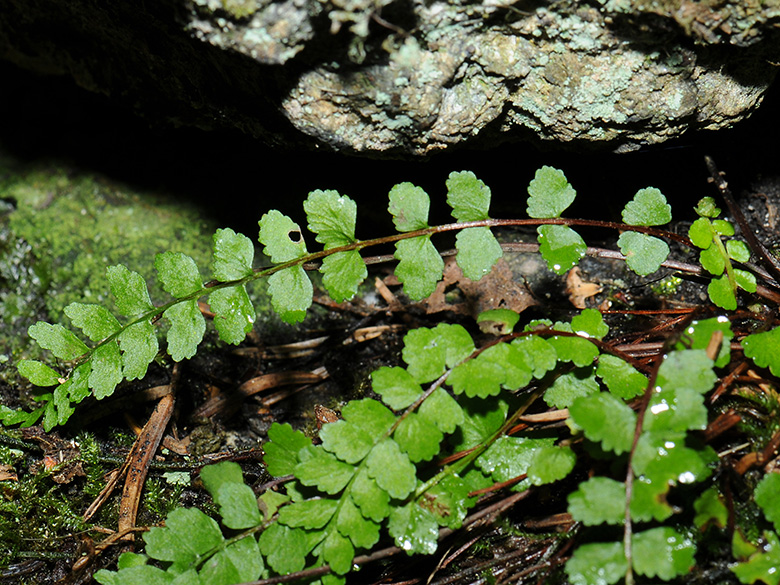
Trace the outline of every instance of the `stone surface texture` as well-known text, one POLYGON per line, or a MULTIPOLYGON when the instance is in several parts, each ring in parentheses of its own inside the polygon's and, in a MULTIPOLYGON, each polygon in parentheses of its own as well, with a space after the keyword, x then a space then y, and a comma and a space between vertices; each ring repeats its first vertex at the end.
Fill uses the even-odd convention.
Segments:
POLYGON ((379 156, 419 156, 461 145, 484 147, 507 141, 527 140, 550 145, 628 150, 666 140, 691 130, 727 128, 750 114, 759 104, 780 62, 780 0, 604 0, 555 2, 499 0, 160 0, 150 3, 43 0, 0 0, 0 57, 39 72, 71 75, 81 86, 117 97, 155 121, 211 128, 235 128, 280 147, 328 149, 379 156))

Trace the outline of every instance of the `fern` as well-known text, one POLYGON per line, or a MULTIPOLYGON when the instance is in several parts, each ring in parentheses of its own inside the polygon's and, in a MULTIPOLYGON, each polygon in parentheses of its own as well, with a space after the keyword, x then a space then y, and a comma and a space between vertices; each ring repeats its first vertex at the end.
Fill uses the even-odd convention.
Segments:
MULTIPOLYGON (((387 537, 410 555, 435 552, 441 530, 461 528, 481 492, 499 483, 519 491, 565 479, 589 451, 613 455, 611 475, 593 475, 568 496, 568 512, 583 525, 589 542, 576 548, 564 568, 573 584, 613 583, 636 574, 667 581, 690 570, 697 543, 677 525, 668 497, 682 485, 701 487, 700 505, 715 509, 711 480, 715 454, 691 439, 709 420, 704 398, 718 379, 713 370, 727 366, 731 356, 727 342, 713 353, 712 340, 733 338, 727 319, 716 318, 694 323, 649 376, 601 341, 610 332, 598 311, 587 309, 567 323, 533 322, 516 332, 519 316, 505 310, 491 311, 479 318, 495 324, 502 335, 480 348, 462 325, 446 324, 411 331, 404 337, 403 367, 382 367, 372 374, 373 389, 382 400, 355 400, 342 407, 343 420, 323 426, 320 445, 287 425, 272 425, 264 459, 270 475, 293 478, 282 489, 261 495, 262 514, 237 465, 225 463, 203 469, 202 478, 219 509, 220 524, 196 509, 174 509, 163 526, 145 533, 146 554, 123 554, 117 572, 101 571, 95 575, 102 584, 127 585, 143 581, 167 583, 234 583, 313 569, 325 584, 343 583, 357 556, 387 537), (533 432, 517 435, 518 420, 537 399, 565 412, 574 437, 563 442, 533 432), (627 402, 641 396, 641 407, 632 409, 627 402)), ((152 302, 143 277, 120 264, 106 269, 116 314, 100 305, 73 303, 64 310, 78 334, 60 324, 36 323, 28 333, 60 362, 54 367, 39 361, 21 360, 18 371, 34 384, 52 389, 33 413, 0 409, 3 424, 33 424, 42 418, 45 429, 66 423, 79 402, 91 394, 100 400, 112 394, 120 382, 144 377, 150 363, 161 353, 156 322, 168 321, 164 348, 175 362, 194 356, 207 328, 198 301, 208 301, 220 340, 240 344, 257 318, 245 285, 267 277, 272 308, 287 323, 301 322, 312 302, 313 286, 307 271, 316 265, 328 294, 338 303, 355 295, 368 273, 362 250, 378 245, 395 244, 396 273, 408 298, 419 300, 433 293, 445 266, 432 238, 443 232, 456 231, 456 261, 466 277, 477 280, 489 272, 503 252, 490 228, 510 226, 537 226, 538 249, 551 270, 562 275, 589 252, 578 226, 596 226, 621 230, 618 245, 629 268, 641 275, 653 274, 668 260, 669 240, 700 249, 700 265, 714 277, 707 289, 713 302, 724 309, 736 308, 738 290, 758 291, 754 274, 733 264, 749 261, 748 246, 732 238, 734 230, 709 200, 701 200, 688 239, 658 228, 671 220, 671 208, 657 188, 640 189, 622 211, 623 224, 561 217, 577 196, 561 171, 543 166, 528 186, 527 219, 491 219, 489 188, 468 171, 449 175, 446 198, 456 222, 432 227, 428 222, 430 199, 421 188, 403 182, 390 190, 388 207, 398 234, 367 240, 356 239, 356 203, 334 191, 313 191, 304 203, 308 229, 323 249, 309 252, 301 226, 276 210, 266 213, 259 222, 259 241, 272 266, 255 268, 253 241, 226 228, 215 233, 209 281, 189 255, 172 252, 159 253, 155 262, 159 283, 170 298, 159 304, 152 302)), ((777 328, 742 338, 745 355, 776 375, 780 368, 777 328)), ((734 569, 743 582, 764 578, 763 567, 776 557, 777 527, 764 533, 768 546, 734 569)), ((764 483, 755 496, 770 522, 777 522, 776 508, 764 483)))

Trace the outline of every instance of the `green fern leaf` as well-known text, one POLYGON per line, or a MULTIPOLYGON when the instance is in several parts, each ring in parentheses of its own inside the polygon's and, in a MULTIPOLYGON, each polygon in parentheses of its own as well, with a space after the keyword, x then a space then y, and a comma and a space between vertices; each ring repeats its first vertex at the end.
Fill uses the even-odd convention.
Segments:
POLYGON ((98 343, 113 334, 119 330, 121 326, 114 316, 106 309, 100 305, 92 304, 72 303, 64 309, 65 314, 69 317, 75 326, 82 330, 85 335, 91 340, 98 343))
POLYGON ((256 496, 252 490, 244 481, 240 466, 234 462, 222 462, 217 464, 204 467, 201 471, 201 479, 217 505, 224 524, 229 528, 239 530, 253 527, 258 525, 263 521, 258 508, 256 496))
POLYGON ((607 354, 601 354, 599 358, 596 374, 604 383, 607 387, 610 393, 625 400, 631 399, 643 393, 647 385, 647 378, 632 366, 618 357, 607 354))
POLYGON ((215 279, 224 282, 236 280, 253 275, 254 245, 250 239, 242 234, 238 234, 229 228, 216 230, 213 239, 213 253, 212 272, 215 279))
POLYGON ((370 519, 375 522, 380 522, 391 513, 390 496, 386 491, 379 487, 375 480, 370 476, 365 468, 361 468, 355 476, 350 492, 350 496, 352 500, 358 507, 363 516, 370 519))
POLYGON ((268 431, 269 441, 264 444, 263 448, 265 453, 264 462, 269 473, 275 477, 280 477, 290 475, 294 472, 295 466, 301 461, 297 454, 304 448, 312 445, 311 440, 299 431, 294 431, 289 424, 273 423, 268 431))
MULTIPOLYGON (((257 540, 253 537, 249 536, 232 543, 223 550, 219 551, 205 562, 198 576, 201 584, 215 584, 222 583, 226 584, 252 582, 258 579, 263 573, 265 567, 259 548, 257 540)), ((191 580, 185 583, 198 583, 191 580)))
POLYGON ((339 502, 335 500, 321 498, 297 502, 288 505, 281 508, 279 512, 279 522, 293 528, 320 529, 326 526, 333 517, 339 506, 339 502))
POLYGON ((283 575, 302 570, 306 562, 306 556, 310 549, 306 534, 302 529, 292 529, 277 522, 272 524, 259 536, 259 549, 266 558, 269 565, 278 573, 283 575))
POLYGON ((33 384, 37 386, 44 387, 56 385, 60 384, 60 375, 42 362, 33 360, 21 360, 17 366, 19 373, 33 384))
POLYGON ((141 275, 128 269, 122 264, 107 267, 107 277, 111 292, 114 297, 118 312, 127 317, 134 317, 155 309, 150 299, 146 282, 141 275))
POLYGON ((373 391, 382 396, 383 401, 394 410, 400 410, 406 408, 415 402, 422 394, 422 388, 407 370, 399 367, 382 367, 371 373, 373 391))
POLYGON ((270 275, 268 282, 268 291, 271 297, 271 303, 274 310, 284 322, 292 324, 302 321, 306 317, 306 312, 311 305, 313 297, 313 287, 310 279, 301 266, 293 266, 270 275))
POLYGON ((576 462, 576 456, 570 448, 550 445, 541 447, 534 452, 531 458, 527 471, 528 479, 532 485, 537 486, 555 482, 567 476, 572 470, 576 462))
POLYGON ((308 252, 299 226, 288 217, 275 209, 263 215, 259 223, 260 229, 258 239, 264 246, 264 253, 276 264, 288 262, 302 257, 308 252))
POLYGON ((579 367, 589 366, 598 358, 599 354, 597 346, 583 337, 578 336, 558 335, 552 337, 547 340, 550 345, 554 348, 559 361, 570 362, 579 367))
POLYGON ((325 250, 346 245, 355 242, 356 206, 355 202, 348 197, 339 195, 335 190, 317 190, 310 193, 303 205, 307 216, 309 230, 317 234, 316 240, 324 245, 325 250))
POLYGON ((587 247, 582 237, 568 226, 560 225, 544 225, 537 228, 540 253, 548 264, 549 269, 558 274, 563 274, 575 265, 585 255, 587 247))
POLYGON ((440 444, 444 437, 442 433, 435 425, 431 425, 429 420, 415 413, 411 413, 399 423, 393 435, 395 441, 412 462, 428 461, 440 452, 440 444))
POLYGON ((109 343, 98 347, 94 350, 90 361, 91 365, 91 371, 89 377, 89 386, 93 391, 96 398, 101 399, 111 395, 118 384, 123 380, 122 365, 122 361, 118 345, 115 343, 109 343))
POLYGON ((709 476, 713 472, 707 465, 716 457, 711 450, 697 450, 685 446, 685 432, 663 431, 644 431, 638 440, 632 463, 635 473, 639 476, 644 475, 651 482, 660 484, 665 482, 671 485, 679 483, 689 484, 701 481, 709 476))
POLYGON ((632 271, 641 276, 645 276, 656 272, 667 258, 670 252, 668 244, 659 238, 631 231, 626 231, 621 234, 618 240, 618 246, 625 257, 627 265, 632 271))
POLYGON ((658 527, 634 534, 632 543, 633 567, 636 572, 651 578, 657 577, 663 580, 670 580, 679 575, 687 574, 694 565, 694 558, 696 547, 693 541, 669 527, 658 527))
POLYGON ((395 499, 404 499, 413 491, 416 485, 416 470, 406 454, 402 452, 396 441, 385 438, 374 447, 366 459, 366 464, 369 475, 376 481, 377 485, 395 499))
POLYGON ((141 321, 121 331, 117 339, 122 352, 123 370, 123 375, 127 380, 142 379, 146 374, 148 366, 155 358, 159 350, 159 346, 154 326, 148 321, 141 321))
POLYGON ((388 210, 393 217, 394 225, 399 232, 408 232, 427 228, 430 203, 429 197, 423 189, 406 182, 395 185, 390 192, 388 210))
POLYGON ((463 423, 465 419, 463 411, 460 405, 442 388, 438 388, 424 401, 418 410, 419 415, 444 433, 451 433, 455 431, 457 427, 463 423))
POLYGON ((324 426, 321 430, 320 437, 324 448, 335 455, 341 460, 351 464, 355 464, 365 458, 375 444, 376 438, 357 425, 345 420, 341 420, 324 426))
POLYGON ((570 416, 575 425, 582 429, 589 440, 601 443, 604 450, 621 454, 630 450, 633 443, 636 420, 636 414, 623 401, 611 394, 601 392, 576 398, 569 407, 570 416))
POLYGON ((709 297, 717 306, 726 310, 732 311, 736 309, 737 303, 734 288, 729 280, 728 275, 725 274, 719 278, 711 280, 707 287, 709 297))
POLYGON ((40 321, 32 325, 28 328, 28 335, 37 341, 39 346, 52 352, 56 358, 66 360, 72 360, 88 352, 89 348, 72 332, 61 325, 57 324, 53 325, 45 322, 40 321))
POLYGON ((300 461, 294 468, 294 473, 297 479, 305 486, 314 486, 328 494, 335 494, 341 491, 353 477, 355 470, 353 466, 343 462, 320 446, 307 446, 300 450, 298 454, 300 461))
POLYGON ((458 403, 462 409, 464 419, 454 437, 453 448, 457 451, 469 449, 484 442, 500 429, 506 419, 509 407, 507 401, 500 398, 487 401, 479 399, 460 398, 458 403))
POLYGON ((430 511, 438 524, 455 530, 461 527, 462 523, 469 509, 476 503, 477 499, 468 495, 472 490, 471 486, 464 480, 456 475, 447 475, 439 482, 425 492, 418 502, 420 506, 430 511))
POLYGON ((351 570, 355 552, 352 544, 350 540, 342 535, 337 531, 331 531, 319 547, 320 556, 324 563, 329 565, 332 571, 339 575, 343 575, 347 573, 351 570))
POLYGON ((568 496, 568 511, 574 519, 588 526, 598 525, 603 523, 612 524, 622 524, 625 519, 625 484, 609 478, 596 476, 580 483, 577 490, 568 496))
POLYGON ((491 190, 470 171, 451 172, 446 182, 448 192, 447 197, 447 202, 453 210, 452 216, 459 222, 467 222, 487 219, 491 197, 491 190))
POLYGON ((190 257, 182 253, 166 252, 161 254, 157 254, 155 258, 155 267, 158 272, 158 278, 164 290, 176 298, 183 298, 193 294, 202 289, 202 280, 195 261, 190 257))
POLYGON ((756 487, 754 494, 756 503, 761 507, 766 518, 773 523, 776 531, 780 531, 780 473, 774 472, 765 475, 756 487))
POLYGON ((648 226, 663 225, 672 221, 671 208, 661 190, 651 187, 638 190, 633 199, 624 208, 622 215, 623 221, 629 225, 648 226))
POLYGON ((380 535, 380 524, 364 516, 361 511, 353 502, 352 498, 346 498, 341 501, 336 522, 337 529, 341 535, 349 538, 355 548, 362 548, 369 549, 379 541, 380 535))
POLYGON ((456 246, 457 252, 456 261, 464 276, 473 281, 477 281, 490 272, 495 264, 502 257, 503 252, 499 243, 487 227, 464 229, 456 235, 456 246))
POLYGON ((336 253, 323 259, 320 271, 323 276, 323 284, 331 298, 338 303, 351 299, 357 292, 359 286, 365 279, 368 273, 365 262, 357 250, 336 253))
POLYGON ((742 345, 745 355, 753 360, 756 365, 764 368, 768 367, 774 376, 780 376, 780 327, 764 332, 756 333, 746 336, 742 341, 742 345))
POLYGON ((402 356, 404 360, 408 365, 407 369, 417 382, 423 383, 431 382, 443 374, 446 368, 452 368, 472 354, 475 348, 472 338, 462 326, 443 323, 433 328, 419 328, 411 331, 405 335, 402 356))
MULTIPOLYGON (((530 467, 535 458, 536 452, 542 449, 553 446, 553 438, 534 438, 501 436, 475 460, 475 465, 486 474, 491 476, 497 482, 507 481, 528 473, 530 467)), ((521 491, 530 487, 530 481, 524 480, 514 485, 512 489, 516 491, 521 491)))
POLYGON ((412 301, 418 301, 430 295, 434 292, 437 283, 442 277, 444 266, 444 262, 435 247, 430 240, 430 236, 422 236, 399 241, 395 244, 396 249, 394 256, 399 262, 396 268, 395 273, 399 280, 404 286, 403 291, 412 301))
POLYGON ((597 393, 600 389, 598 383, 595 378, 595 366, 588 366, 577 368, 572 371, 562 374, 556 378, 552 385, 548 388, 543 397, 544 401, 550 406, 560 409, 570 407, 577 398, 597 393))
POLYGON ((196 301, 192 300, 176 304, 168 308, 162 315, 170 321, 171 326, 167 334, 168 351, 175 362, 191 358, 197 351, 197 347, 202 339, 206 329, 205 320, 199 309, 196 301))
POLYGON ((780 573, 777 569, 780 564, 780 539, 776 533, 769 531, 764 531, 764 538, 766 542, 761 549, 752 554, 746 562, 740 563, 730 568, 741 582, 749 585, 757 583, 768 585, 780 585, 780 573))
POLYGON ((224 540, 222 533, 216 521, 209 517, 199 510, 194 508, 177 508, 168 515, 164 527, 153 527, 142 537, 146 543, 146 554, 156 560, 171 562, 185 570, 198 561, 200 556, 218 547, 224 540))
POLYGON ((572 585, 610 585, 616 583, 626 575, 627 566, 622 543, 618 542, 610 542, 606 543, 592 543, 584 544, 575 549, 571 557, 565 565, 565 571, 572 585))
POLYGON ((571 186, 562 171, 548 166, 544 166, 536 171, 534 179, 529 183, 528 190, 529 194, 527 212, 530 218, 557 218, 573 202, 576 196, 576 192, 571 186))
POLYGON ((519 352, 524 363, 528 365, 531 369, 533 376, 538 379, 542 378, 546 373, 556 367, 558 359, 556 350, 547 340, 535 335, 514 339, 511 344, 515 350, 519 352))
POLYGON ((211 310, 215 313, 214 325, 221 339, 227 343, 239 344, 252 329, 257 314, 243 284, 227 288, 217 289, 209 295, 208 299, 211 310))
POLYGON ((405 551, 408 555, 419 554, 432 554, 437 549, 438 535, 438 526, 436 520, 431 513, 414 502, 411 502, 401 507, 394 508, 390 516, 388 524, 388 531, 395 541, 396 546, 405 551))

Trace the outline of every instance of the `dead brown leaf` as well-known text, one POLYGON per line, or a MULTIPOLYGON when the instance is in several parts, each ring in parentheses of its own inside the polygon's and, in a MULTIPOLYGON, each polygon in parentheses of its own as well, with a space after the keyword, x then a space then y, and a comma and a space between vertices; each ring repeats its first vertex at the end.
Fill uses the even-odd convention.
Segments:
POLYGON ((454 258, 450 258, 446 260, 443 278, 438 284, 435 291, 424 303, 429 314, 445 311, 450 311, 460 314, 470 315, 474 318, 486 310, 504 308, 520 313, 537 303, 525 283, 517 282, 508 264, 501 258, 489 273, 478 281, 472 281, 463 275, 454 258))
POLYGON ((566 291, 570 301, 577 309, 585 309, 587 306, 584 300, 602 292, 602 287, 597 284, 583 280, 581 271, 579 267, 575 266, 567 273, 566 280, 566 291))

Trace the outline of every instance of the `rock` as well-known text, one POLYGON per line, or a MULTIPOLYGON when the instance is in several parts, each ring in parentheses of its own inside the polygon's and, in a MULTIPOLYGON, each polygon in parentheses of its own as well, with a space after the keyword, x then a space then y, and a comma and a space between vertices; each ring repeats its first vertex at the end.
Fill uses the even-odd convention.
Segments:
POLYGON ((2 0, 0 24, 0 56, 39 72, 71 75, 81 86, 105 93, 134 106, 154 121, 210 128, 236 128, 278 148, 320 148, 379 156, 421 156, 457 146, 484 147, 523 139, 547 146, 593 147, 622 151, 667 140, 692 130, 727 128, 748 116, 758 106, 775 73, 780 54, 775 24, 780 16, 780 1, 603 0, 591 4, 566 0, 547 4, 508 0, 403 2, 396 0, 282 0, 167 0, 141 5, 123 0, 100 6, 81 0, 2 0))

